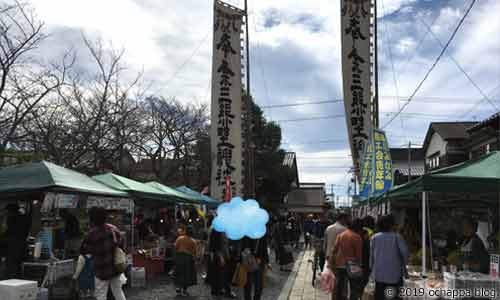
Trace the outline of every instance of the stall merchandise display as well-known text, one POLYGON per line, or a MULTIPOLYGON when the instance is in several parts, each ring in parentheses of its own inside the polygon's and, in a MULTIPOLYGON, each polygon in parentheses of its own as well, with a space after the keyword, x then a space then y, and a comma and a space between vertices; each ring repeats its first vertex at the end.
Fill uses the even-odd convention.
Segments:
POLYGON ((136 254, 133 255, 133 267, 139 267, 145 269, 146 277, 148 279, 155 278, 160 274, 165 272, 165 248, 154 248, 147 250, 138 250, 136 254))
POLYGON ((36 281, 32 281, 13 279, 9 279, 11 280, 0 281, 0 295, 1 299, 16 300, 36 300, 38 293, 38 286, 36 281))

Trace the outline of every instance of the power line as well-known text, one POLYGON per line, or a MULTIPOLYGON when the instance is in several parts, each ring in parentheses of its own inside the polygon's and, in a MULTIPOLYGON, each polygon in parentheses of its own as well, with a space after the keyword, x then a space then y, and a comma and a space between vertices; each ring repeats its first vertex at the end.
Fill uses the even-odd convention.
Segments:
MULTIPOLYGON (((483 98, 481 99, 475 103, 474 103, 472 107, 462 115, 461 115, 459 119, 463 119, 466 116, 473 111, 482 104, 485 99, 486 98, 483 98)), ((492 96, 494 96, 496 91, 499 89, 500 89, 500 84, 499 84, 488 93, 492 96)))
POLYGON ((326 160, 343 159, 349 159, 352 157, 350 156, 334 156, 330 157, 297 157, 298 160, 326 160))
MULTIPOLYGON (((391 64, 392 76, 396 96, 400 95, 399 94, 398 84, 396 74, 394 63, 394 59, 391 47, 392 42, 391 37, 389 33, 387 22, 384 22, 384 25, 387 42, 387 47, 391 64)), ((403 119, 401 117, 400 119, 401 125, 401 129, 405 132, 403 119)), ((385 8, 384 1, 382 0, 381 2, 382 6, 383 14, 385 14, 385 8)), ((398 110, 400 110, 401 109, 399 101, 396 100, 396 102, 398 110)))
MULTIPOLYGON (((486 99, 495 109, 499 109, 497 107, 492 101, 484 92, 475 82, 459 63, 457 61, 454 57, 454 56, 449 53, 448 54, 449 57, 459 70, 463 73, 473 86, 477 89, 484 99, 486 99)), ((431 35, 439 44, 442 48, 444 46, 440 39, 437 37, 427 23, 426 24, 424 20, 419 19, 421 23, 423 23, 427 28, 427 29, 431 35)))
MULTIPOLYGON (((431 103, 445 103, 450 104, 450 101, 461 102, 469 102, 472 100, 469 96, 468 98, 462 97, 450 97, 430 96, 424 96, 420 97, 414 97, 413 100, 414 102, 431 103)), ((399 101, 406 102, 408 101, 409 96, 398 96, 388 95, 386 96, 380 96, 381 98, 386 99, 391 99, 395 98, 399 101)), ((496 101, 496 102, 500 101, 500 99, 492 99, 492 101, 496 101)), ((461 104, 468 104, 466 103, 458 103, 461 104)))
POLYGON ((320 140, 318 141, 300 142, 294 143, 288 142, 282 144, 287 144, 302 145, 306 145, 325 144, 343 144, 349 142, 345 140, 320 140))
POLYGON ((278 120, 274 122, 281 123, 296 122, 311 121, 322 120, 331 119, 344 118, 344 115, 331 115, 327 116, 323 116, 306 118, 291 119, 279 120, 278 120))
POLYGON ((261 106, 262 109, 267 109, 280 108, 291 107, 309 105, 315 105, 331 103, 339 103, 344 101, 341 99, 336 99, 334 100, 330 100, 311 102, 302 102, 285 104, 281 104, 271 105, 261 106))
POLYGON ((451 43, 458 32, 465 19, 469 14, 471 10, 476 2, 476 0, 472 0, 470 5, 467 10, 463 16, 460 20, 444 47, 432 65, 418 85, 408 100, 401 108, 382 128, 386 127, 396 119, 403 110, 408 106, 412 99, 417 93, 423 85, 442 57, 451 43))
POLYGON ((210 36, 211 30, 210 30, 199 43, 188 58, 182 63, 168 80, 164 83, 163 88, 165 88, 169 85, 171 81, 175 79, 176 77, 198 52, 203 44, 208 38, 210 36))
POLYGON ((352 167, 353 166, 300 166, 299 169, 348 169, 352 167))
MULTIPOLYGON (((427 31, 426 31, 419 41, 413 52, 413 53, 410 57, 409 55, 406 61, 405 61, 400 70, 400 73, 404 73, 409 62, 413 60, 414 56, 415 57, 426 38, 429 32, 427 31)), ((439 18, 440 14, 438 12, 433 20, 430 25, 432 27, 439 18)), ((451 0, 446 0, 446 2, 440 7, 445 7, 448 3, 451 0)))

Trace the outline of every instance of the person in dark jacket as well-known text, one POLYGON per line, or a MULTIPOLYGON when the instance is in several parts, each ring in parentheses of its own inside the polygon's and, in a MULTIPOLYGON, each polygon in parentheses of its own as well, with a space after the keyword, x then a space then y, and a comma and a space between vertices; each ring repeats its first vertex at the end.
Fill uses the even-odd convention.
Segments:
POLYGON ((8 240, 7 249, 7 279, 21 278, 21 267, 22 261, 26 253, 27 244, 26 240, 31 229, 31 216, 28 214, 21 214, 19 206, 16 204, 9 204, 6 208, 8 212, 7 223, 7 242, 8 240))
POLYGON ((218 297, 223 295, 229 298, 235 298, 235 295, 231 291, 231 284, 232 274, 230 273, 229 256, 229 243, 227 238, 224 233, 218 232, 212 228, 210 231, 208 245, 209 258, 207 274, 207 281, 211 288, 211 296, 218 297))
POLYGON ((247 273, 247 280, 246 284, 244 288, 244 300, 260 300, 262 295, 264 274, 269 264, 268 248, 267 241, 267 237, 265 236, 261 238, 256 240, 244 237, 241 242, 242 256, 245 251, 250 251, 256 259, 258 264, 258 268, 255 271, 247 273), (252 291, 253 293, 253 299, 252 296, 252 291))
POLYGON ((478 272, 486 274, 489 272, 489 255, 487 250, 481 238, 477 235, 478 223, 476 220, 470 219, 466 219, 463 225, 463 230, 464 238, 461 244, 460 251, 461 249, 461 258, 462 268, 474 272, 478 272))

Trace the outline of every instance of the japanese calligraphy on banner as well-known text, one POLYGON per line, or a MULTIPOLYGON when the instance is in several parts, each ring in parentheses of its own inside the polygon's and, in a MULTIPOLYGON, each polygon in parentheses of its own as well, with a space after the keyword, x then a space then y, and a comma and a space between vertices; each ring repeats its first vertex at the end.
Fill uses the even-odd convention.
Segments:
POLYGON ((226 178, 230 177, 230 183, 232 195, 242 195, 242 116, 241 52, 241 36, 244 12, 220 1, 216 0, 214 4, 214 24, 213 45, 212 78, 211 129, 211 151, 212 155, 211 196, 217 199, 224 199, 226 192, 226 178))
POLYGON ((359 185, 360 197, 365 198, 369 197, 372 191, 373 165, 373 143, 365 143, 365 149, 362 161, 360 165, 360 178, 359 185))
POLYGON ((392 168, 392 163, 389 146, 384 132, 373 128, 365 147, 364 156, 361 166, 360 197, 365 198, 381 194, 389 190, 392 186, 393 181, 392 168))
POLYGON ((341 0, 341 19, 342 53, 343 91, 347 125, 353 162, 356 170, 356 174, 360 176, 360 159, 372 125, 371 90, 371 76, 370 35, 371 13, 371 0, 341 0))

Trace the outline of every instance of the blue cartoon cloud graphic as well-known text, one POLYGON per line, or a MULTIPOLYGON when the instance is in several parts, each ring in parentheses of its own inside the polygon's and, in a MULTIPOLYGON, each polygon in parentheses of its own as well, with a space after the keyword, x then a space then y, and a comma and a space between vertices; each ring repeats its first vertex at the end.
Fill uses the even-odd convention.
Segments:
POLYGON ((232 240, 239 240, 246 236, 253 239, 258 239, 262 237, 266 234, 266 225, 269 220, 269 216, 266 210, 261 209, 257 201, 250 199, 245 201, 238 197, 234 197, 229 203, 224 203, 219 206, 217 210, 217 216, 213 222, 213 229, 219 232, 225 232, 228 238, 232 240))

